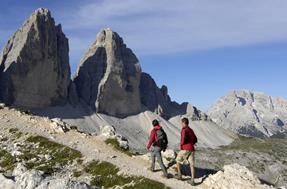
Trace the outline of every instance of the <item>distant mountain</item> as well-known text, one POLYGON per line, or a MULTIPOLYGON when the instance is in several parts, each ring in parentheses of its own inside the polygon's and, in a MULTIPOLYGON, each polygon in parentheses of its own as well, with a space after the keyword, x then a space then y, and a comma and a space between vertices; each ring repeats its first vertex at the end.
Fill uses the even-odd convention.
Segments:
POLYGON ((269 137, 273 135, 287 130, 287 100, 277 97, 272 97, 267 95, 263 93, 256 92, 252 92, 245 90, 240 91, 234 91, 225 96, 221 97, 208 111, 207 113, 213 121, 223 128, 230 129, 237 133, 250 136, 261 137, 269 137))

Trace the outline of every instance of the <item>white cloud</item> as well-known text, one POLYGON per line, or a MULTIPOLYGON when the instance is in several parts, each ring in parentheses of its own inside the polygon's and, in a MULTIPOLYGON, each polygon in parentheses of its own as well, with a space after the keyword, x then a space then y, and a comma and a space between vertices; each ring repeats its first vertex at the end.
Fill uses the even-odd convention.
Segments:
MULTIPOLYGON (((152 54, 178 52, 201 50, 216 48, 254 44, 264 42, 287 40, 287 0, 190 0, 182 0, 176 1, 172 0, 155 0, 151 1, 143 0, 127 0, 123 1, 113 0, 105 0, 86 4, 79 8, 76 14, 69 15, 69 21, 67 18, 63 29, 79 31, 78 38, 80 38, 82 32, 92 31, 94 37, 99 28, 110 27, 119 33, 125 40, 130 47, 136 50, 136 52, 152 54)), ((92 39, 91 34, 86 37, 92 39)))

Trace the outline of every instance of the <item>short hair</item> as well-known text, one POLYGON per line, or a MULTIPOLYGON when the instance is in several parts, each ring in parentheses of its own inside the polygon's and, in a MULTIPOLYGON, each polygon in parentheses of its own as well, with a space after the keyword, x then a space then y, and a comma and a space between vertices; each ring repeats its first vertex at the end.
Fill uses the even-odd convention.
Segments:
POLYGON ((185 125, 189 125, 189 121, 188 118, 185 117, 181 119, 182 123, 187 124, 185 125))
POLYGON ((159 125, 159 121, 155 119, 155 120, 152 121, 152 125, 155 126, 159 125))

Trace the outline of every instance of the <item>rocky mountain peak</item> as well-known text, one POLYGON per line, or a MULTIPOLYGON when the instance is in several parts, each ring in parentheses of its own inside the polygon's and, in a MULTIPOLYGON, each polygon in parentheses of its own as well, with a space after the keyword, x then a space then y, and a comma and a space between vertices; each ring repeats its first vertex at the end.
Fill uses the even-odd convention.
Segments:
POLYGON ((14 34, 9 40, 3 50, 2 55, 0 58, 0 81, 1 101, 9 105, 33 108, 38 108, 61 104, 65 103, 66 101, 68 90, 68 86, 70 82, 70 70, 68 53, 69 49, 68 44, 68 40, 62 31, 61 26, 59 25, 55 25, 55 21, 51 16, 50 11, 44 8, 40 8, 34 12, 14 34))
POLYGON ((74 80, 78 90, 79 96, 89 105, 99 113, 104 113, 115 116, 123 117, 141 112, 141 106, 139 89, 141 70, 139 62, 137 58, 131 49, 127 48, 121 37, 115 32, 108 28, 103 30, 97 34, 96 40, 88 50, 82 59, 78 68, 77 74, 74 80))

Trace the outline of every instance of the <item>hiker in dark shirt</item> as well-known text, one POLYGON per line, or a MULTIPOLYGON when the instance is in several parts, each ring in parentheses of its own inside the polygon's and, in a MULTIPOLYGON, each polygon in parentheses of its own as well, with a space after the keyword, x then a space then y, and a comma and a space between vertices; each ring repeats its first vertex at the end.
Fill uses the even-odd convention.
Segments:
POLYGON ((192 185, 195 185, 194 181, 195 175, 194 158, 194 154, 195 148, 194 146, 197 142, 197 138, 193 131, 189 126, 189 121, 186 117, 181 120, 182 124, 181 134, 180 149, 181 149, 177 156, 176 160, 177 164, 177 169, 178 173, 177 178, 180 180, 182 180, 181 168, 181 164, 186 160, 189 162, 192 175, 191 180, 187 181, 192 185))
POLYGON ((157 120, 155 120, 151 123, 153 124, 153 128, 150 134, 149 141, 147 148, 149 150, 151 149, 151 156, 152 162, 150 170, 153 172, 155 171, 155 160, 157 157, 157 160, 163 172, 163 177, 168 178, 169 178, 166 167, 165 166, 162 159, 161 152, 166 150, 167 144, 168 143, 166 134, 162 128, 157 120))

